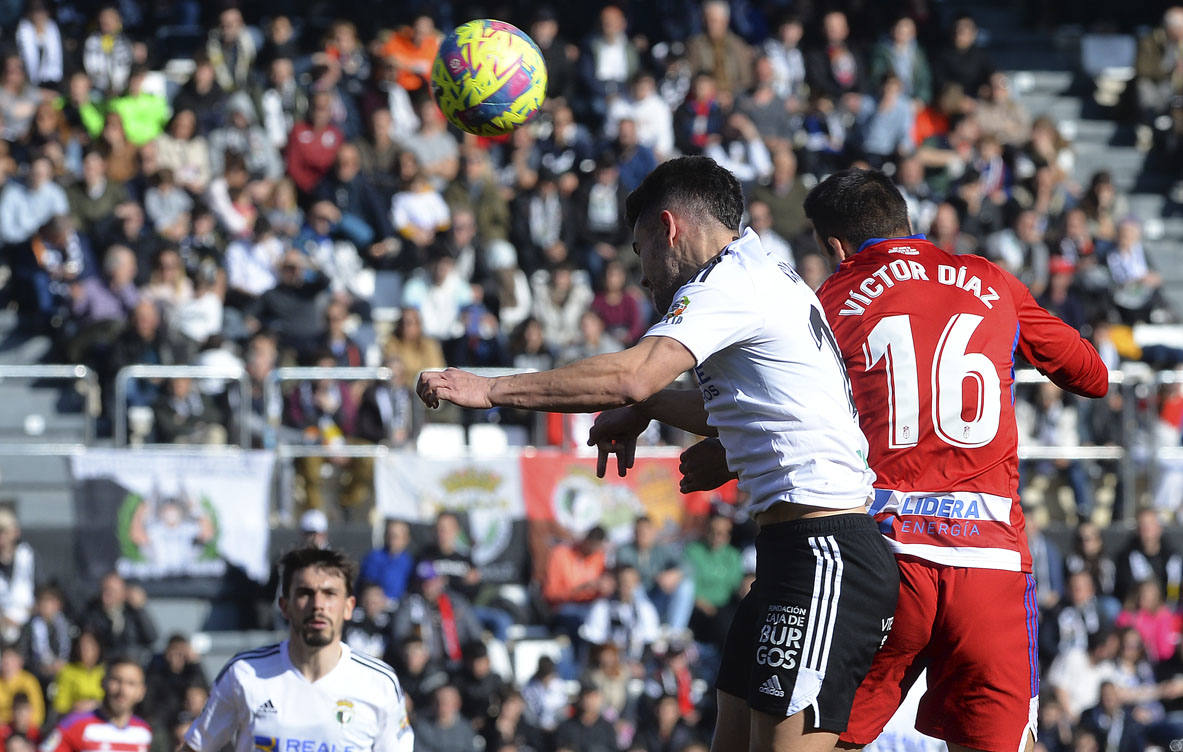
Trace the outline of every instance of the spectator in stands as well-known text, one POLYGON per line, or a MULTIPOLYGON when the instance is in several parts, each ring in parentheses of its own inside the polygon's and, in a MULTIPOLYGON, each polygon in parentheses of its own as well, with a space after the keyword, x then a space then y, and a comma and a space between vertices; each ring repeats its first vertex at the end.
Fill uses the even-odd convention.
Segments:
POLYGON ((45 89, 56 89, 63 81, 63 51, 60 30, 44 0, 34 0, 26 6, 25 15, 18 24, 16 30, 16 43, 31 83, 45 89))
POLYGON ((189 687, 196 686, 208 688, 209 684, 204 672, 188 638, 182 634, 174 633, 168 639, 164 650, 151 658, 146 670, 146 683, 148 696, 152 699, 151 708, 148 712, 150 720, 162 726, 182 710, 186 692, 189 687))
POLYGON ((560 676, 555 662, 550 656, 544 655, 539 659, 536 671, 523 689, 522 695, 526 705, 526 717, 530 723, 547 733, 554 732, 561 721, 565 719, 570 697, 560 676))
POLYGON ((803 108, 806 95, 805 82, 806 73, 804 56, 800 48, 800 44, 804 35, 804 27, 799 17, 794 15, 784 15, 777 26, 775 34, 765 40, 762 51, 771 65, 773 73, 773 89, 777 96, 785 100, 789 110, 795 112, 800 112, 803 108))
POLYGON ((665 752, 673 750, 686 750, 697 741, 695 733, 682 719, 678 699, 675 695, 663 694, 654 703, 652 719, 640 730, 634 745, 649 752, 665 752))
POLYGON ((198 444, 219 445, 227 443, 227 433, 224 416, 211 397, 195 386, 190 378, 174 378, 169 380, 154 407, 154 431, 159 442, 173 444, 198 444))
POLYGON ((415 747, 426 752, 450 752, 454 750, 474 750, 477 739, 470 720, 461 715, 461 698, 459 690, 450 684, 436 690, 434 694, 434 715, 418 714, 419 721, 414 725, 415 735, 415 747))
POLYGON ((481 734, 487 750, 502 750, 509 746, 520 748, 541 749, 545 746, 540 730, 526 718, 527 712, 527 705, 521 693, 514 689, 508 689, 501 700, 499 711, 484 727, 481 734))
POLYGON ((588 37, 579 59, 581 83, 585 97, 578 97, 590 118, 598 119, 606 113, 608 100, 624 93, 626 84, 639 69, 639 56, 635 47, 631 44, 627 34, 628 21, 623 10, 618 5, 607 5, 599 13, 598 29, 588 37))
POLYGON ((712 75, 720 91, 730 96, 731 100, 749 89, 752 83, 753 55, 751 47, 738 36, 729 30, 731 7, 725 0, 707 0, 702 6, 704 32, 689 39, 687 43, 687 58, 694 72, 705 72, 712 75))
POLYGON ((902 97, 920 103, 917 108, 933 98, 932 74, 927 56, 916 42, 916 23, 911 17, 902 16, 893 23, 889 37, 880 42, 872 49, 868 70, 869 84, 874 87, 881 87, 889 74, 895 76, 900 82, 902 97))
POLYGON ((418 308, 408 306, 401 309, 400 316, 392 336, 387 345, 387 356, 395 356, 402 362, 408 375, 416 379, 422 370, 444 368, 446 363, 438 340, 424 332, 422 314, 418 308))
POLYGON ((732 520, 715 514, 709 521, 705 540, 693 542, 686 547, 684 558, 695 585, 695 605, 690 625, 699 641, 721 646, 731 617, 730 607, 735 601, 744 573, 742 554, 731 544, 732 520))
POLYGON ((465 648, 464 667, 458 682, 462 700, 461 711, 462 715, 470 719, 476 730, 480 732, 499 715, 501 698, 506 688, 505 683, 498 674, 493 671, 487 648, 484 643, 478 642, 465 648))
POLYGON ((307 257, 298 250, 290 249, 284 253, 280 264, 278 284, 263 293, 251 312, 255 319, 268 330, 277 334, 281 346, 309 356, 314 350, 324 334, 324 301, 329 281, 321 272, 309 268, 307 257))
POLYGON ((333 298, 327 305, 325 313, 325 334, 321 344, 322 348, 333 357, 334 365, 341 367, 359 367, 363 365, 364 356, 360 347, 349 335, 347 331, 350 313, 348 302, 344 297, 339 296, 333 298))
POLYGON ((1031 116, 1025 106, 1011 95, 1010 80, 1005 74, 997 72, 990 75, 988 87, 977 108, 977 117, 983 134, 995 137, 1006 147, 1016 147, 1023 143, 1031 129, 1031 116))
POLYGON ((14 646, 9 646, 0 651, 0 723, 11 723, 14 717, 13 709, 15 697, 23 694, 30 704, 32 725, 39 727, 46 721, 45 701, 40 682, 35 676, 24 668, 24 660, 19 649, 14 646))
POLYGON ((296 78, 292 59, 282 56, 269 61, 267 86, 257 94, 259 110, 261 114, 261 124, 274 147, 282 150, 287 144, 288 135, 296 124, 306 116, 308 108, 308 98, 304 88, 300 86, 296 78))
POLYGON ((63 600, 60 591, 53 585, 42 585, 37 590, 33 615, 25 625, 19 641, 23 650, 24 662, 45 687, 66 663, 70 656, 72 627, 63 612, 63 600))
POLYGON ((18 693, 12 697, 12 718, 10 722, 0 728, 0 738, 8 749, 7 740, 13 738, 23 738, 28 746, 25 752, 33 752, 42 739, 41 727, 35 723, 34 706, 28 695, 22 693, 18 693))
POLYGON ((98 638, 93 632, 84 630, 75 637, 71 648, 70 659, 61 669, 56 678, 57 689, 53 699, 53 709, 59 717, 70 713, 86 712, 95 708, 104 695, 102 683, 106 671, 102 661, 102 646, 98 638))
POLYGON ((49 158, 41 154, 34 157, 30 163, 27 181, 23 184, 10 179, 0 191, 0 240, 6 243, 15 244, 27 241, 51 219, 69 213, 69 206, 66 193, 53 179, 53 165, 49 158))
POLYGON ((633 541, 620 547, 616 556, 617 564, 632 566, 638 571, 642 584, 650 600, 658 610, 663 623, 678 629, 685 629, 689 624, 694 598, 694 583, 684 572, 680 553, 674 545, 658 542, 658 530, 653 520, 647 516, 640 516, 634 522, 633 541))
POLYGON ((299 529, 305 546, 323 550, 329 548, 328 519, 325 513, 320 509, 309 509, 300 516, 299 529))
POLYGON ((538 320, 533 317, 529 317, 516 327, 510 339, 510 354, 512 358, 512 367, 522 369, 532 369, 538 371, 547 370, 554 367, 556 360, 554 353, 548 346, 545 340, 542 327, 538 320))
POLYGON ((1152 578, 1138 582, 1126 600, 1125 608, 1118 614, 1115 623, 1118 628, 1133 627, 1141 637, 1150 660, 1156 663, 1170 657, 1179 641, 1181 627, 1180 617, 1163 603, 1161 586, 1152 578))
POLYGON ((403 147, 413 154, 421 169, 431 182, 435 189, 442 190, 456 178, 460 169, 460 155, 459 146, 455 138, 448 129, 447 123, 441 111, 429 100, 425 100, 419 108, 419 120, 421 125, 418 131, 408 136, 401 142, 403 147))
MULTIPOLYGON (((1021 441, 1036 446, 1076 447, 1080 445, 1081 428, 1079 413, 1075 405, 1066 400, 1063 390, 1051 382, 1040 384, 1034 400, 1017 402, 1015 410, 1021 441)), ((1085 465, 1081 460, 1058 459, 1021 463, 1023 475, 1033 473, 1044 478, 1061 478, 1067 481, 1073 492, 1077 514, 1080 519, 1087 519, 1091 516, 1093 503, 1092 485, 1085 465)))
POLYGON ((486 242, 496 239, 508 238, 509 226, 509 207, 496 180, 489 155, 480 149, 470 148, 464 152, 462 173, 449 187, 443 195, 453 210, 463 207, 471 210, 476 220, 477 235, 486 242))
POLYGON ((1099 698, 1101 684, 1115 679, 1117 672, 1114 662, 1119 646, 1117 635, 1112 632, 1099 632, 1089 638, 1087 650, 1073 649, 1059 655, 1052 664, 1047 675, 1047 683, 1059 702, 1074 723, 1084 711, 1096 704, 1099 698))
MULTIPOLYGON (((1073 540, 1073 549, 1065 558, 1066 571, 1070 574, 1078 572, 1087 572, 1092 577, 1095 590, 1100 595, 1112 598, 1115 590, 1116 572, 1114 561, 1104 554, 1102 538, 1098 527, 1090 521, 1082 521, 1076 528, 1073 540)), ((1112 391, 1120 394, 1120 390, 1112 391)))
POLYGON ((400 640, 397 660, 391 661, 398 669, 398 675, 412 713, 425 713, 430 706, 432 696, 438 688, 448 683, 449 679, 447 674, 432 657, 422 638, 416 635, 400 640))
POLYGON ((157 159, 161 170, 170 170, 176 182, 179 186, 196 195, 203 195, 211 178, 210 155, 206 139, 197 133, 197 118, 192 110, 185 109, 175 112, 168 124, 165 132, 156 139, 157 159))
POLYGON ((863 155, 873 167, 881 167, 890 162, 894 164, 897 157, 910 155, 914 150, 913 124, 914 118, 912 102, 905 97, 900 80, 893 72, 883 77, 878 100, 865 96, 859 116, 859 134, 863 155))
POLYGON ((21 529, 15 513, 9 508, 0 506, 0 636, 7 645, 15 641, 30 618, 34 604, 35 562, 34 552, 28 543, 21 540, 21 529))
POLYGON ((604 705, 603 695, 595 685, 585 684, 581 687, 570 718, 559 725, 555 732, 555 743, 558 749, 568 749, 574 752, 608 752, 617 748, 616 736, 614 728, 603 715, 604 705))
POLYGON ((100 641, 104 653, 122 655, 144 655, 155 642, 157 634, 155 624, 146 610, 147 596, 141 585, 128 585, 118 573, 110 572, 101 579, 98 596, 88 604, 79 617, 80 628, 84 631, 92 631, 100 641))
POLYGON ((194 293, 193 282, 185 272, 179 251, 173 247, 166 246, 159 251, 153 260, 152 270, 143 292, 144 296, 157 304, 167 320, 171 322, 176 308, 193 299, 194 293))
POLYGON ((1161 596, 1166 603, 1172 606, 1178 602, 1180 582, 1183 577, 1183 558, 1163 536, 1162 524, 1155 509, 1142 509, 1136 515, 1136 532, 1116 557, 1116 580, 1115 595, 1124 601, 1134 594, 1136 584, 1142 580, 1152 579, 1159 584, 1161 596))
POLYGON ((129 142, 136 146, 141 146, 157 138, 162 132, 170 117, 170 111, 168 103, 164 97, 144 88, 149 72, 148 67, 138 63, 131 70, 126 93, 109 101, 107 107, 120 115, 129 142))
POLYGON ((605 264, 600 287, 591 304, 591 310, 600 317, 608 335, 624 346, 628 346, 637 341, 644 332, 647 322, 641 300, 628 285, 628 277, 621 261, 613 259, 605 264))
POLYGON ((421 172, 417 172, 403 190, 393 195, 391 202, 391 222, 393 229, 403 238, 403 248, 395 263, 401 271, 419 270, 423 262, 429 255, 439 233, 448 229, 451 221, 451 210, 443 196, 433 188, 427 176, 421 172))
POLYGON ((673 124, 675 139, 675 147, 684 154, 693 155, 703 153, 712 137, 716 137, 721 133, 725 117, 725 111, 719 99, 717 86, 713 76, 707 73, 699 73, 694 76, 691 88, 681 106, 675 111, 673 124))
POLYGON ((249 82, 251 70, 256 54, 255 44, 251 35, 246 29, 241 11, 236 7, 231 6, 221 11, 217 28, 211 31, 206 47, 206 52, 212 64, 219 85, 226 91, 234 91, 245 87, 249 82))
POLYGON ((614 352, 618 352, 625 347, 621 343, 605 331, 604 320, 593 310, 587 310, 580 316, 580 330, 579 339, 560 352, 559 363, 568 363, 596 355, 614 352))
POLYGON ((109 179, 119 182, 129 181, 136 177, 139 170, 138 150, 128 139, 121 115, 117 112, 107 111, 103 123, 103 128, 95 146, 104 151, 107 158, 107 175, 109 179))
POLYGON ((1067 598, 1055 618, 1055 629, 1058 634, 1058 640, 1054 653, 1060 654, 1073 649, 1086 650, 1089 636, 1113 630, 1120 608, 1120 603, 1110 596, 1098 595, 1092 575, 1083 569, 1069 573, 1067 587, 1067 598))
POLYGON ((357 147, 352 144, 344 144, 338 152, 334 169, 318 186, 316 194, 318 199, 334 203, 340 212, 340 218, 337 224, 338 231, 360 249, 368 249, 372 244, 393 236, 393 229, 379 193, 361 171, 361 157, 357 147))
POLYGON ((371 383, 363 393, 359 407, 357 427, 357 437, 362 440, 394 447, 402 447, 415 439, 420 419, 419 410, 410 381, 411 377, 401 360, 394 356, 388 356, 382 364, 392 372, 389 381, 371 383))
POLYGON ((408 92, 417 92, 429 83, 431 65, 437 54, 442 35, 437 29, 430 14, 422 13, 415 17, 411 25, 402 27, 392 34, 380 48, 380 52, 389 62, 393 63, 398 73, 397 84, 408 92))
POLYGON ((85 40, 83 48, 83 65, 95 88, 109 95, 117 95, 125 89, 130 73, 133 60, 132 44, 123 32, 123 21, 119 11, 115 5, 106 5, 99 10, 97 18, 97 29, 85 40))
POLYGON ((594 600, 612 595, 615 585, 611 577, 606 574, 605 555, 604 551, 606 534, 602 527, 592 527, 577 544, 561 543, 551 549, 544 571, 542 594, 552 610, 556 627, 573 638, 577 636, 579 628, 586 619, 594 600))
MULTIPOLYGON (((129 324, 113 343, 106 367, 109 378, 113 378, 118 371, 126 366, 142 364, 167 365, 186 365, 193 355, 191 343, 174 335, 162 324, 159 310, 153 301, 141 299, 132 311, 129 324)), ((129 404, 149 406, 155 402, 160 392, 158 384, 144 380, 135 380, 129 385, 128 398, 129 404)))
POLYGON ((177 94, 172 103, 174 112, 186 110, 194 112, 197 117, 197 131, 199 135, 206 136, 224 123, 225 115, 226 94, 217 82, 214 67, 203 51, 194 56, 194 71, 189 79, 177 94))
POLYGON ((552 272, 540 271, 535 273, 532 279, 534 303, 534 315, 542 325, 547 344, 557 348, 566 347, 576 342, 579 335, 579 320, 594 297, 583 272, 577 272, 569 265, 561 265, 552 272))
MULTIPOLYGON (((227 156, 232 154, 241 157, 252 180, 275 181, 283 175, 284 167, 279 151, 262 126, 257 123, 256 110, 249 96, 244 92, 237 92, 229 96, 226 103, 227 121, 222 127, 214 129, 209 135, 208 142, 210 169, 214 175, 224 174, 227 156)), ((308 149, 308 141, 302 141, 304 148, 308 149)))
POLYGON ((741 112, 735 111, 728 115, 718 138, 709 138, 703 152, 704 156, 709 157, 733 173, 743 186, 750 187, 758 181, 766 179, 772 175, 773 167, 770 153, 755 125, 749 117, 741 112))
POLYGON ((657 611, 644 592, 637 569, 626 564, 616 566, 614 590, 611 595, 599 598, 592 605, 579 631, 580 636, 587 642, 594 645, 614 644, 632 660, 640 660, 651 644, 658 639, 660 623, 657 611))
POLYGON ((812 95, 824 96, 835 102, 846 94, 863 92, 866 87, 867 72, 863 60, 849 38, 849 27, 846 15, 840 10, 831 10, 822 17, 823 42, 807 53, 805 59, 807 80, 812 95))
POLYGON ((754 83, 751 89, 739 98, 736 109, 751 119, 757 130, 767 143, 776 145, 788 143, 800 122, 800 103, 789 100, 777 93, 773 63, 768 57, 763 56, 756 59, 754 71, 754 83))
MULTIPOLYGON (((1135 67, 1135 80, 1137 104, 1143 128, 1152 126, 1156 118, 1167 113, 1172 106, 1175 99, 1183 94, 1183 76, 1180 72, 1183 62, 1183 6, 1176 5, 1165 9, 1162 25, 1145 34, 1139 39, 1135 67)), ((1150 139, 1146 136, 1139 136, 1144 145, 1150 139)))
POLYGON ((461 315, 463 309, 473 301, 471 285, 461 277, 455 268, 455 260, 447 249, 437 247, 425 270, 417 270, 406 283, 403 290, 403 304, 422 311, 423 334, 437 341, 447 341, 463 335, 465 330, 461 315))
POLYGON ((1142 234, 1140 222, 1132 218, 1121 221, 1118 226, 1116 242, 1105 256, 1113 285, 1113 301, 1126 323, 1148 320, 1153 308, 1160 303, 1158 291, 1162 283, 1162 276, 1150 267, 1141 239, 1142 234))
POLYGON ((437 571, 431 561, 425 560, 417 564, 415 572, 417 585, 413 592, 404 598, 394 615, 392 630, 396 640, 403 640, 416 633, 426 646, 433 660, 453 671, 459 668, 464 658, 463 647, 480 641, 481 627, 468 600, 449 585, 449 578, 437 571))
POLYGON ((0 136, 10 141, 17 141, 23 139, 30 129, 40 98, 40 93, 28 80, 21 57, 15 54, 8 54, 3 57, 3 69, 0 75, 0 117, 4 121, 0 127, 0 136))
POLYGON ((1047 284, 1050 253, 1039 225, 1037 214, 1031 210, 1024 210, 1017 213, 1011 226, 988 237, 985 244, 987 255, 1005 269, 1016 276, 1037 296, 1042 294, 1047 284))
POLYGON ((1049 285, 1042 295, 1036 299, 1039 304, 1079 331, 1083 330, 1087 323, 1087 313, 1074 283, 1075 275, 1075 266, 1061 256, 1053 256, 1049 264, 1049 285))
POLYGON ((378 585, 390 603, 396 604, 404 597, 414 564, 414 558, 410 552, 410 528, 408 522, 398 519, 386 519, 383 546, 370 551, 362 561, 359 574, 359 591, 367 585, 378 585))
POLYGON ((329 93, 320 90, 312 95, 307 119, 297 122, 289 135, 286 156, 286 172, 303 195, 311 195, 321 180, 327 175, 335 160, 337 152, 344 142, 344 135, 340 128, 332 123, 332 99, 329 93))
POLYGON ((637 123, 632 117, 624 117, 619 122, 617 136, 614 146, 614 157, 619 170, 621 188, 626 195, 638 186, 647 174, 653 170, 658 164, 656 156, 651 148, 640 142, 637 123))
POLYGON ((772 172, 768 181, 753 188, 750 195, 752 201, 759 201, 767 205, 771 212, 772 228, 779 236, 791 243, 801 234, 807 230, 808 224, 802 208, 804 197, 808 190, 806 183, 798 174, 798 164, 796 155, 789 146, 779 146, 772 153, 772 172))
POLYGON ((978 27, 974 19, 966 14, 961 14, 954 19, 950 43, 937 57, 934 72, 938 88, 947 83, 958 83, 965 93, 972 97, 978 96, 981 90, 988 82, 995 69, 994 65, 987 52, 978 46, 978 27))
POLYGON ((641 669, 641 663, 634 661, 622 661, 620 649, 615 642, 608 642, 591 648, 589 668, 584 674, 583 680, 599 689, 604 699, 606 718, 616 724, 618 728, 636 729, 628 724, 635 721, 636 700, 634 688, 629 686, 641 669))
POLYGON ((391 602, 387 598, 381 585, 368 583, 359 588, 358 604, 343 630, 343 640, 355 652, 381 660, 391 653, 393 642, 391 631, 391 602))

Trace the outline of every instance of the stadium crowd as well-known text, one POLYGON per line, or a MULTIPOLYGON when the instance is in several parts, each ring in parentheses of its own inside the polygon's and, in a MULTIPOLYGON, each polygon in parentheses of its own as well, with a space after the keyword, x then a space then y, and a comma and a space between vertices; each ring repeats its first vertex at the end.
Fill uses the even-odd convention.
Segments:
MULTIPOLYGON (((548 101, 538 119, 502 139, 478 139, 450 129, 430 97, 430 66, 444 29, 465 19, 466 3, 310 4, 297 14, 276 3, 27 1, 2 4, 3 64, 0 79, 0 238, 9 275, 3 294, 20 307, 24 329, 53 339, 49 361, 88 364, 100 374, 109 419, 115 373, 132 364, 244 364, 252 386, 247 396, 186 379, 132 382, 128 403, 152 411, 152 442, 224 443, 242 399, 251 400, 253 442, 269 443, 263 384, 277 365, 388 365, 390 383, 307 382, 286 393, 282 421, 296 442, 408 444, 426 419, 410 390, 417 372, 446 365, 542 368, 633 344, 654 317, 629 247, 623 199, 656 164, 677 154, 706 154, 736 173, 748 197, 748 221, 766 245, 817 287, 830 271, 803 214, 802 199, 820 175, 860 164, 887 170, 908 200, 913 226, 948 251, 985 254, 1023 279, 1041 303, 1092 338, 1111 366, 1130 360, 1174 367, 1183 351, 1134 344, 1133 324, 1172 321, 1127 202, 1104 171, 1077 179, 1071 143, 1047 115, 1026 111, 968 15, 945 18, 924 3, 833 4, 664 0, 643 3, 497 7, 535 39, 548 65, 548 101)), ((395 664, 411 701, 418 742, 424 750, 700 750, 713 712, 709 681, 724 627, 751 577, 751 526, 719 513, 682 538, 638 519, 635 543, 609 551, 600 530, 557 547, 546 567, 535 567, 531 599, 513 603, 480 582, 454 516, 441 516, 429 547, 413 550, 406 524, 389 522, 384 546, 364 558, 350 645, 395 664), (568 637, 571 647, 520 687, 490 669, 497 650, 520 625, 568 637)), ((1103 464, 1052 460, 1027 463, 1028 479, 1064 482, 1081 520, 1071 550, 1061 552, 1031 524, 1041 589, 1042 745, 1046 750, 1134 750, 1183 735, 1183 662, 1178 605, 1183 559, 1164 539, 1155 511, 1139 511, 1137 533, 1122 550, 1102 552, 1092 515, 1099 490, 1121 481, 1103 464)), ((201 706, 208 684, 184 635, 162 642, 146 612, 144 591, 111 574, 90 604, 73 604, 35 576, 34 557, 11 514, 0 513, 0 730, 7 752, 27 752, 61 716, 100 699, 104 656, 131 655, 145 666, 150 690, 143 709, 164 751, 201 706)), ((1051 386, 1020 392, 1022 431, 1033 443, 1123 445, 1120 392, 1096 405, 1077 404, 1051 386)), ((1142 40, 1136 82, 1141 123, 1178 134, 1183 9, 1174 8, 1142 40)), ((297 465, 309 536, 325 538, 324 460, 306 458, 297 465)), ((342 471, 332 501, 350 513, 367 505, 373 473, 364 461, 330 461, 342 471)), ((529 424, 515 413, 442 411, 431 420, 529 424)), ((1183 395, 1171 393, 1160 424, 1178 441, 1183 395)))

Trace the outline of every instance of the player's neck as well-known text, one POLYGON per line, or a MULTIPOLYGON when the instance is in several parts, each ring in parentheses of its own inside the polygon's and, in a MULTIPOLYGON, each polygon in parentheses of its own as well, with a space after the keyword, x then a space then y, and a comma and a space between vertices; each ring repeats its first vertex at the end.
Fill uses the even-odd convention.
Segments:
POLYGON ((131 720, 133 715, 131 711, 119 714, 114 713, 108 706, 104 705, 102 707, 103 714, 108 722, 118 728, 123 728, 127 727, 131 720))
POLYGON ((300 638, 292 637, 288 643, 289 658, 293 666, 310 682, 315 682, 333 670, 343 656, 343 649, 339 640, 322 647, 307 646, 300 638))

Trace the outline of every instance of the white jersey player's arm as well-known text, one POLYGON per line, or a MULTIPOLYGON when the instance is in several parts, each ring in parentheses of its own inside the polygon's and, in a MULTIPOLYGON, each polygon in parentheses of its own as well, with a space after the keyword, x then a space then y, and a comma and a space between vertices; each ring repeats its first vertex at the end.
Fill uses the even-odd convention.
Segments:
POLYGON ((380 727, 374 741, 373 752, 414 752, 414 734, 409 721, 404 699, 399 690, 386 706, 388 710, 384 713, 380 722, 380 727))
POLYGON ((234 671, 228 668, 215 682, 204 708, 185 734, 180 752, 217 752, 233 741, 238 733, 242 733, 251 720, 242 689, 234 671))
POLYGON ((557 412, 595 412, 637 403, 654 395, 696 364, 694 356, 687 347, 670 337, 646 336, 640 342, 624 351, 586 358, 553 370, 487 379, 456 369, 439 372, 425 372, 419 377, 418 394, 431 407, 436 407, 441 399, 466 407, 487 408, 496 406, 557 412))

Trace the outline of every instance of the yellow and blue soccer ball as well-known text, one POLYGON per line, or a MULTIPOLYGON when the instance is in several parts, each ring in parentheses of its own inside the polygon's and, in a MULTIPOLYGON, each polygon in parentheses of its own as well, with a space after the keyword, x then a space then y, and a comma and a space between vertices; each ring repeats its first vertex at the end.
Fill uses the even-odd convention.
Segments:
POLYGON ((527 122, 537 114, 544 100, 547 84, 547 71, 541 52, 529 36, 511 24, 499 20, 483 19, 468 22, 458 27, 442 41, 432 68, 432 90, 437 104, 449 122, 462 130, 481 136, 495 136, 507 133, 527 122))

